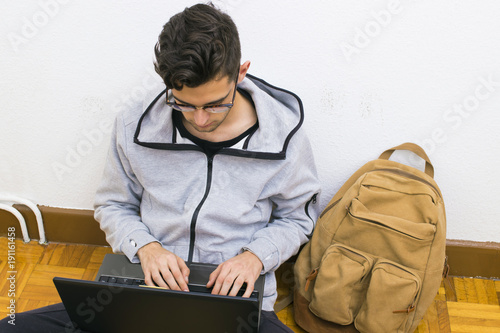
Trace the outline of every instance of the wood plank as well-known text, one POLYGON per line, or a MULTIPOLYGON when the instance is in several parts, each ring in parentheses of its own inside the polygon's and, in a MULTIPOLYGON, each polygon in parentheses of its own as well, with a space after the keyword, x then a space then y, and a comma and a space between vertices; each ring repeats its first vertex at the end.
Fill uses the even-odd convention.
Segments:
MULTIPOLYGON (((2 296, 0 296, 0 319, 6 317, 8 314, 9 316, 10 309, 6 308, 11 305, 11 298, 6 295, 4 297, 2 293, 2 296)), ((17 304, 16 303, 15 306, 15 310, 17 314, 18 308, 17 304)))
MULTIPOLYGON (((28 311, 34 308, 30 308, 26 305, 28 304, 30 300, 26 298, 21 298, 19 299, 18 300, 18 309, 17 309, 19 313, 22 312, 28 311)), ((37 300, 36 302, 38 302, 37 300)))
POLYGON ((439 300, 435 301, 436 306, 437 320, 438 318, 439 328, 439 332, 442 333, 450 333, 451 331, 447 305, 447 302, 439 300))
POLYGON ((74 245, 68 244, 57 244, 57 246, 54 251, 54 253, 50 259, 49 265, 58 266, 66 266, 68 263, 74 250, 74 245))
POLYGON ((62 302, 60 298, 55 287, 56 286, 36 285, 30 284, 25 287, 21 296, 21 299, 27 299, 31 301, 35 300, 36 301, 62 302))
POLYGON ((70 267, 78 267, 80 260, 81 260, 86 247, 85 245, 78 244, 76 245, 72 245, 73 251, 69 258, 68 259, 68 263, 63 266, 70 267))
POLYGON ((45 246, 44 251, 42 254, 42 256, 40 259, 39 264, 45 265, 49 264, 50 261, 52 256, 54 253, 54 251, 58 244, 56 243, 49 243, 49 244, 45 246))
POLYGON ((455 333, 499 333, 500 329, 498 328, 493 327, 487 328, 487 330, 486 331, 484 327, 479 327, 471 325, 461 324, 463 325, 458 325, 454 326, 453 331, 455 333))
POLYGON ((466 287, 465 282, 463 278, 454 277, 453 280, 455 291, 456 296, 457 298, 457 302, 467 302, 467 294, 465 289, 466 287))
POLYGON ((438 300, 445 301, 447 300, 446 295, 446 289, 443 284, 442 284, 440 288, 438 289, 438 293, 436 295, 435 299, 438 300))
POLYGON ((451 327, 453 332, 464 332, 481 333, 485 332, 492 333, 500 333, 500 320, 495 320, 480 318, 462 317, 458 317, 450 316, 451 327))
POLYGON ((94 269, 98 270, 106 254, 111 253, 113 253, 111 247, 95 247, 93 250, 90 260, 87 266, 87 269, 94 269))
POLYGON ((484 304, 462 303, 455 302, 457 303, 448 302, 448 310, 449 314, 458 317, 476 317, 496 319, 500 319, 500 307, 495 305, 484 304))
POLYGON ((7 237, 0 237, 0 253, 4 254, 7 253, 7 248, 8 242, 9 242, 7 237))
POLYGON ((470 303, 479 303, 476 288, 474 283, 474 279, 468 278, 464 278, 465 289, 465 293, 467 298, 467 302, 470 303))
POLYGON ((486 280, 482 279, 472 279, 474 286, 476 290, 477 298, 479 304, 489 304, 487 291, 485 283, 486 280))
POLYGON ((19 310, 19 312, 23 312, 32 310, 47 306, 56 303, 46 300, 42 300, 24 299, 20 299, 20 302, 21 306, 19 310))
POLYGON ((450 276, 449 276, 444 279, 443 280, 443 284, 445 288, 445 290, 446 300, 449 301, 456 302, 457 300, 457 298, 454 283, 454 278, 450 276))
POLYGON ((495 283, 495 287, 497 295, 497 298, 500 304, 500 280, 496 280, 494 281, 495 283))
POLYGON ((28 283, 30 277, 36 265, 34 264, 29 264, 21 263, 18 265, 20 268, 16 276, 16 288, 15 295, 16 293, 16 298, 19 298, 28 283))
POLYGON ((81 268, 87 268, 87 267, 91 261, 93 253, 96 248, 95 246, 91 246, 85 245, 79 261, 76 267, 81 268))
POLYGON ((7 277, 7 271, 11 271, 10 270, 7 265, 8 265, 8 262, 5 260, 1 260, 0 258, 0 295, 6 295, 5 286, 8 282, 7 277))
POLYGON ((82 277, 82 279, 87 280, 95 280, 95 278, 97 275, 98 270, 94 269, 85 269, 84 273, 82 277))
POLYGON ((53 286, 53 283, 52 279, 57 276, 77 279, 81 279, 83 275, 85 270, 81 268, 67 267, 51 265, 38 265, 34 269, 29 279, 28 284, 36 286, 53 286))
MULTIPOLYGON (((40 258, 40 254, 43 253, 45 247, 34 240, 28 243, 24 243, 21 239, 16 239, 14 243, 14 251, 13 255, 15 258, 16 262, 34 263, 38 263, 40 258)), ((2 258, 7 258, 8 250, 10 243, 7 238, 0 238, 0 252, 2 258)))
POLYGON ((0 273, 0 295, 7 295, 12 294, 13 298, 18 298, 27 283, 29 277, 34 268, 35 265, 22 262, 18 262, 14 269, 16 271, 11 271, 11 269, 8 265, 4 265, 0 273))
POLYGON ((81 268, 66 267, 51 265, 36 265, 36 266, 31 274, 27 283, 19 297, 25 299, 40 301, 47 301, 53 303, 61 301, 52 280, 56 276, 78 279, 81 279, 85 270, 81 268))
POLYGON ((493 305, 499 305, 499 299, 495 289, 495 281, 491 280, 484 280, 487 296, 488 300, 488 304, 493 305))

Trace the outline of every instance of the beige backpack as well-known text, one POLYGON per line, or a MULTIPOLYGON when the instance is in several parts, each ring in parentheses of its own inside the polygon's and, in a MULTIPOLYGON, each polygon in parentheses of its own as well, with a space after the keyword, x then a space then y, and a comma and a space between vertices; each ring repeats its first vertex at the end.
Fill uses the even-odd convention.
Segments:
POLYGON ((333 198, 319 217, 313 236, 300 253, 295 264, 294 314, 297 324, 307 331, 312 333, 331 332, 413 332, 416 328, 435 297, 439 288, 445 263, 446 221, 444 205, 441 193, 433 178, 434 169, 428 157, 422 148, 412 143, 406 143, 386 151, 377 159, 366 164, 350 177, 333 198), (397 162, 388 160, 395 150, 409 150, 426 160, 425 172, 397 162))

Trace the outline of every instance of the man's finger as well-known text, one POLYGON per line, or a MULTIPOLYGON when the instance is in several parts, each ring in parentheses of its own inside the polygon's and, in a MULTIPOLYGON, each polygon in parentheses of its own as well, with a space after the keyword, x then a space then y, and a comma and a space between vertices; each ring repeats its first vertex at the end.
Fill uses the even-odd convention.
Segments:
POLYGON ((216 284, 218 283, 222 285, 218 293, 220 295, 228 295, 229 292, 234 283, 236 278, 237 278, 234 274, 230 273, 223 277, 222 278, 222 274, 220 275, 219 276, 218 281, 216 284))
POLYGON ((254 283, 249 281, 247 281, 247 287, 245 292, 242 297, 244 297, 249 298, 254 289, 254 283))
POLYGON ((160 272, 158 272, 153 274, 152 275, 152 283, 149 285, 153 286, 157 286, 165 288, 169 288, 164 279, 164 278, 160 272))
POLYGON ((211 288, 213 285, 215 289, 214 283, 216 282, 216 281, 220 273, 221 268, 220 264, 210 275, 209 277, 209 281, 208 281, 206 286, 207 288, 211 288))
POLYGON ((171 267, 170 268, 169 275, 169 280, 166 280, 169 285, 172 289, 176 290, 189 291, 185 278, 178 266, 173 266, 171 267))
POLYGON ((178 258, 178 262, 181 273, 186 283, 187 284, 189 280, 190 269, 189 269, 184 261, 179 256, 178 258))
POLYGON ((213 286, 212 294, 227 295, 232 284, 236 276, 231 276, 232 271, 230 267, 226 264, 222 262, 212 274, 215 279, 215 283, 213 286), (214 274, 217 273, 217 275, 214 274))
POLYGON ((236 296, 243 284, 245 282, 243 278, 240 277, 242 276, 237 276, 239 277, 235 279, 232 286, 231 290, 229 294, 229 296, 236 296))
MULTIPOLYGON (((178 283, 178 282, 172 272, 176 269, 172 267, 170 269, 166 267, 161 270, 161 274, 169 289, 176 290, 182 290, 178 283)), ((178 276, 180 275, 180 270, 179 272, 178 267, 176 271, 178 276)))

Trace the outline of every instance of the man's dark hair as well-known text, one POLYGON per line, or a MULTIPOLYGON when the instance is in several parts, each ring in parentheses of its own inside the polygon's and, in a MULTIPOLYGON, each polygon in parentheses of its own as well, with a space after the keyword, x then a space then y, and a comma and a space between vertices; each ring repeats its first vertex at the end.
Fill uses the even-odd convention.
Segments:
POLYGON ((162 78, 168 89, 181 90, 183 86, 196 87, 214 79, 218 79, 228 76, 230 80, 235 79, 239 70, 241 55, 240 43, 237 29, 230 16, 222 12, 210 4, 198 4, 188 8, 172 17, 164 26, 155 48, 156 61, 155 70, 162 78))

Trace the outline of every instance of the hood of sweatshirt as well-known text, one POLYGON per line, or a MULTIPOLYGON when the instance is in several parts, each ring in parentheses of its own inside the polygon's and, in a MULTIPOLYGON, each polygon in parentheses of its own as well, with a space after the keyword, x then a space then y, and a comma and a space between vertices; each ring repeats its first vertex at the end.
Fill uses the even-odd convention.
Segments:
MULTIPOLYGON (((248 74, 245 79, 237 87, 248 92, 255 104, 259 124, 259 128, 245 140, 234 146, 222 149, 219 153, 238 156, 265 159, 285 159, 288 145, 293 136, 303 123, 304 114, 302 102, 298 96, 291 92, 271 85, 263 80, 248 74), (259 110, 266 110, 266 112, 259 112, 259 110)), ((134 143, 148 148, 170 150, 188 150, 199 149, 196 145, 182 141, 172 122, 172 108, 165 105, 166 98, 164 90, 147 106, 138 123, 134 137, 134 143)))

